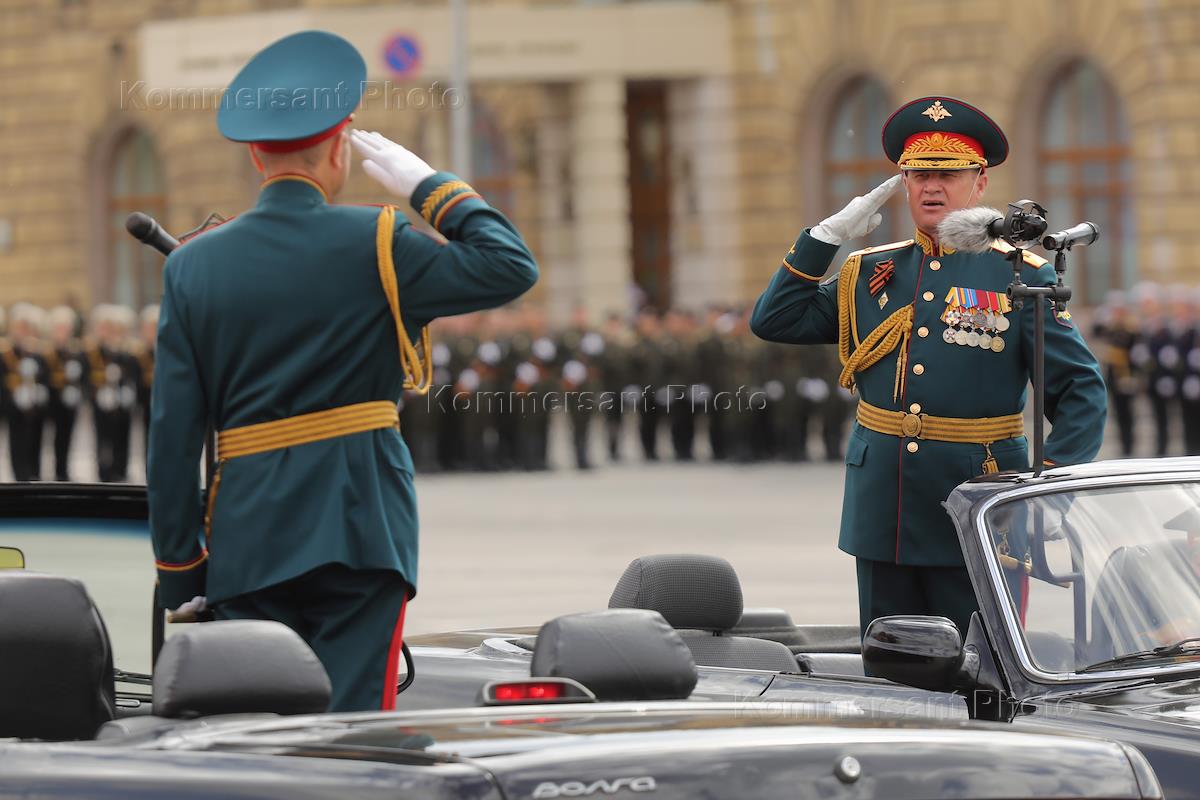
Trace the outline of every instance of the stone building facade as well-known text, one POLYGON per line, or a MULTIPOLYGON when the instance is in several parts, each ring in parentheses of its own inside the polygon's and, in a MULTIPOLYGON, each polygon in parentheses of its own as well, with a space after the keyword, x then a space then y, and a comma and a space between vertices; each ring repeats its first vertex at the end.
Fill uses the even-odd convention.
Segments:
MULTIPOLYGON (((969 0, 692 0, 627 3, 478 0, 471 4, 469 34, 473 142, 470 180, 513 217, 537 251, 545 277, 531 297, 560 319, 579 303, 597 314, 641 302, 688 307, 752 301, 797 234, 889 174, 878 141, 880 125, 899 103, 930 93, 965 98, 994 116, 1011 139, 1012 157, 993 172, 987 198, 993 205, 1028 196, 1047 204, 1056 228, 1091 218, 1104 228, 1102 244, 1075 259, 1077 295, 1086 305, 1138 280, 1193 283, 1200 246, 1200 8, 1188 0, 1076 0, 1021 6, 969 0)), ((195 227, 213 210, 227 217, 252 204, 258 181, 245 148, 224 142, 214 128, 219 91, 246 55, 285 33, 319 26, 348 36, 367 57, 372 84, 355 124, 404 141, 438 167, 450 167, 449 118, 460 98, 448 82, 450 16, 443 2, 382 3, 357 0, 9 0, 0 10, 0 302, 117 301, 135 306, 155 300, 162 261, 124 236, 120 224, 130 210, 150 211, 176 233, 195 227), (418 41, 422 59, 404 71, 388 61, 388 49, 399 35, 418 41)), ((348 203, 386 200, 357 169, 343 198, 348 203)), ((893 206, 877 241, 911 236, 902 207, 893 206)))

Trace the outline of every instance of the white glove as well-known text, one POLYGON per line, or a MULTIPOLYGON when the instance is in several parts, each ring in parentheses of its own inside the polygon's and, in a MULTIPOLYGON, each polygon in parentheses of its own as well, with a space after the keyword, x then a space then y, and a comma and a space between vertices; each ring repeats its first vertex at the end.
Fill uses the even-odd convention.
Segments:
POLYGON ((353 130, 351 134, 351 142, 359 153, 364 157, 363 168, 368 175, 395 195, 408 200, 419 184, 436 172, 425 161, 407 149, 376 132, 353 130))
POLYGON ((850 240, 864 236, 874 230, 882 221, 882 215, 877 211, 898 188, 901 182, 901 175, 895 175, 865 195, 856 197, 852 200, 840 211, 829 217, 810 230, 810 235, 823 242, 834 245, 840 245, 850 240))
POLYGON ((167 621, 173 623, 195 622, 207 609, 207 601, 205 596, 196 596, 191 600, 184 603, 175 610, 168 612, 167 621))

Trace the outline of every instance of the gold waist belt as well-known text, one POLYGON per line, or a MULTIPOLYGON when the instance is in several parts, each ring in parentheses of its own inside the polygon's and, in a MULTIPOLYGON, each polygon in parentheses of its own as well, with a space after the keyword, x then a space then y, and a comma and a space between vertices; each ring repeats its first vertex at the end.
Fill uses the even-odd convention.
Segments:
POLYGON ((940 417, 924 414, 916 414, 880 409, 860 400, 857 412, 857 420, 865 428, 888 435, 949 442, 988 445, 994 442, 1023 435, 1024 431, 1022 413, 997 417, 965 418, 940 417))
POLYGON ((372 430, 399 427, 398 407, 391 401, 369 401, 257 424, 228 429, 218 433, 218 457, 222 460, 230 459, 372 430))

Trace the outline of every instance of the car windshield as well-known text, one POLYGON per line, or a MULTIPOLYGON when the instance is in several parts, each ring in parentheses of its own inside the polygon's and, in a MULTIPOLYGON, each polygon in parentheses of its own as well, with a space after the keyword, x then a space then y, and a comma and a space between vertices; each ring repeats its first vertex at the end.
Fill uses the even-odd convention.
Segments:
POLYGON ((150 672, 151 612, 155 574, 147 520, 133 519, 71 518, 21 518, 0 519, 0 545, 19 548, 23 552, 27 569, 77 578, 83 582, 104 620, 112 644, 115 666, 128 671, 150 672))
POLYGON ((1108 671, 1200 660, 1200 626, 1200 484, 1180 483, 1080 489, 1017 499, 994 506, 986 515, 986 525, 1013 618, 1019 621, 1030 658, 1037 668, 1052 673, 1108 671))

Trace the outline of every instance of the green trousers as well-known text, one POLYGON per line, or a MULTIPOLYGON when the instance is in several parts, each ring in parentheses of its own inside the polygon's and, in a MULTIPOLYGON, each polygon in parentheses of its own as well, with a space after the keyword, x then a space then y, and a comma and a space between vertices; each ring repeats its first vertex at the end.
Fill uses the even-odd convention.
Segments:
POLYGON ((971 616, 979 607, 969 575, 965 567, 927 567, 902 565, 859 558, 857 563, 860 627, 863 635, 870 622, 878 617, 896 615, 933 615, 947 617, 953 621, 965 639, 971 616))
POLYGON ((331 711, 394 710, 404 615, 409 586, 398 573, 389 571, 360 571, 333 563, 286 582, 224 601, 214 608, 216 619, 267 619, 282 622, 297 632, 308 643, 326 669, 332 685, 331 711))

